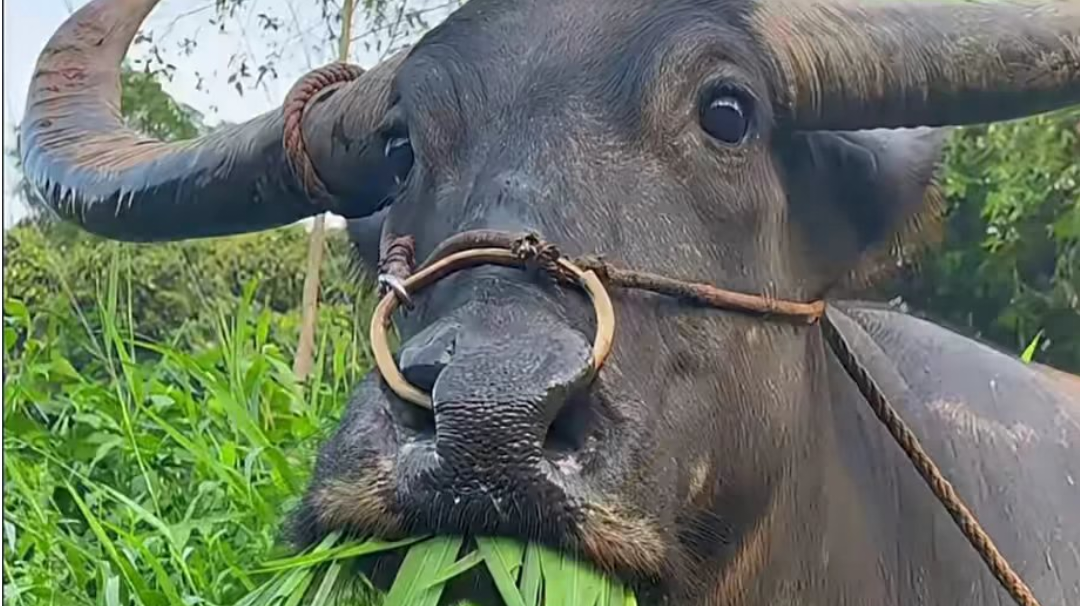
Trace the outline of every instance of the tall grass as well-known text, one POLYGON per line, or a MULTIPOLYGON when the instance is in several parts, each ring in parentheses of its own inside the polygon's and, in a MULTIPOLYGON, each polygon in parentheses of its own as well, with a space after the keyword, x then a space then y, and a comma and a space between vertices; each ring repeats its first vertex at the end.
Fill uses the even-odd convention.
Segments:
MULTIPOLYGON (((252 283, 235 309, 206 309, 217 325, 217 339, 209 345, 187 350, 182 343, 144 343, 131 321, 131 280, 120 252, 102 272, 94 308, 79 308, 75 292, 56 292, 56 304, 40 310, 28 310, 8 287, 4 298, 4 595, 7 604, 234 604, 273 573, 258 571, 258 564, 278 555, 281 520, 304 487, 317 445, 335 424, 351 386, 371 365, 360 331, 340 328, 357 322, 323 322, 318 370, 306 384, 297 384, 291 371, 291 354, 273 340, 281 316, 254 304, 256 285, 252 283)), ((359 296, 355 309, 326 310, 341 315, 362 314, 371 297, 359 296)))

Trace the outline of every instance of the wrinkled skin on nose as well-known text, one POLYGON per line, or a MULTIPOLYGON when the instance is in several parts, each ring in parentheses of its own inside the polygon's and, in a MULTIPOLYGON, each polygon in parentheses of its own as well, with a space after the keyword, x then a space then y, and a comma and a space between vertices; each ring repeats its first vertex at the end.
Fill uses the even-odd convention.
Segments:
POLYGON ((517 487, 543 476, 545 439, 549 428, 573 393, 585 388, 592 377, 591 339, 567 317, 567 310, 545 293, 544 285, 531 281, 544 279, 513 268, 487 268, 459 278, 456 288, 450 283, 440 299, 437 287, 429 298, 433 312, 420 330, 405 340, 398 361, 406 378, 431 393, 434 412, 433 456, 422 448, 417 454, 424 488, 465 497, 478 493, 515 492, 517 487))

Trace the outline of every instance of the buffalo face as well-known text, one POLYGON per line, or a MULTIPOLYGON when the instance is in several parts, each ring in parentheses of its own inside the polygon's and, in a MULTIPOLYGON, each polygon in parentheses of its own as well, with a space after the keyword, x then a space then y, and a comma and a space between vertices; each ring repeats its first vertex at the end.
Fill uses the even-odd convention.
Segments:
MULTIPOLYGON (((398 357, 404 376, 432 393, 433 415, 400 400, 373 375, 360 387, 337 434, 325 446, 297 525, 311 540, 336 527, 360 532, 501 534, 537 540, 582 554, 612 572, 650 583, 671 575, 685 580, 702 560, 716 561, 761 512, 792 462, 791 436, 814 424, 802 399, 811 392, 806 328, 704 309, 634 292, 615 292, 618 350, 593 381, 588 358, 595 327, 586 296, 520 269, 482 267, 457 273, 418 294, 414 308, 396 318, 403 342, 398 357)), ((384 129, 394 158, 408 145, 410 162, 383 226, 384 233, 414 236, 421 260, 451 236, 471 230, 536 231, 571 255, 601 253, 624 266, 794 299, 813 298, 822 278, 799 271, 801 253, 789 245, 784 178, 773 149, 775 126, 765 63, 755 59, 754 41, 731 23, 740 17, 689 5, 677 10, 611 3, 579 13, 570 2, 503 5, 473 0, 413 48, 393 81, 384 129)))

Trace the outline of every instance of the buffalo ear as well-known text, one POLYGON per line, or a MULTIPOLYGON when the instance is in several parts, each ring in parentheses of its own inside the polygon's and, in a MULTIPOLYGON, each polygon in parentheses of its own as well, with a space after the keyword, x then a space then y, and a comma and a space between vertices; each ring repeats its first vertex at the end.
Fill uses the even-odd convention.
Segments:
POLYGON ((907 260, 940 238, 945 203, 936 179, 949 129, 918 128, 901 130, 831 131, 799 132, 792 134, 781 155, 787 180, 792 215, 812 258, 840 272, 834 277, 834 286, 862 288, 883 277, 902 260, 907 260))

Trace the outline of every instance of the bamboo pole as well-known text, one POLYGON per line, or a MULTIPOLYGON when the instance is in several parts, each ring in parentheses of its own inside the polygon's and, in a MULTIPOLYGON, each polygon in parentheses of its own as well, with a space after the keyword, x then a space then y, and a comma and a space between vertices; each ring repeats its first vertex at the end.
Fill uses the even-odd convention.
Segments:
MULTIPOLYGON (((314 360, 315 338, 318 313, 321 268, 326 244, 325 221, 325 214, 319 214, 314 219, 310 237, 302 299, 302 309, 301 330, 293 370, 299 380, 306 380, 312 369, 314 360)), ((338 52, 339 61, 348 62, 351 39, 352 23, 355 11, 355 0, 344 0, 341 13, 342 19, 342 28, 338 52)))

